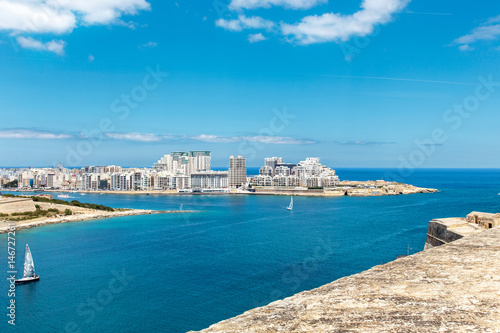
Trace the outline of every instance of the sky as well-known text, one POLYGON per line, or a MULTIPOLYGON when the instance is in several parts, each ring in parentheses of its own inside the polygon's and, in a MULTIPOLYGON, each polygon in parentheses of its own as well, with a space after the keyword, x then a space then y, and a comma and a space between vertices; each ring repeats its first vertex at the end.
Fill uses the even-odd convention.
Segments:
POLYGON ((230 155, 244 155, 248 166, 261 166, 265 157, 280 156, 288 162, 297 162, 308 157, 320 157, 323 164, 334 167, 435 168, 500 168, 500 62, 500 3, 484 0, 474 2, 415 0, 217 0, 213 1, 183 0, 0 0, 0 166, 103 165, 150 166, 170 151, 211 150, 213 167, 228 167, 230 155))

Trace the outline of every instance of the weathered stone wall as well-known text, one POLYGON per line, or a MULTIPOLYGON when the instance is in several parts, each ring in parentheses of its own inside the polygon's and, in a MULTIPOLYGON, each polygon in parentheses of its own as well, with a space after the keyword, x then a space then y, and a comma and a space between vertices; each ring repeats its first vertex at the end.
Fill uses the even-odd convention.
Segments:
POLYGON ((30 198, 6 198, 0 197, 0 213, 5 214, 19 213, 22 212, 35 211, 36 209, 32 199, 30 198))
POLYGON ((480 232, 445 245, 433 248, 371 269, 362 273, 343 278, 314 290, 303 292, 286 299, 274 302, 265 307, 253 309, 237 317, 223 321, 202 331, 206 333, 225 332, 250 332, 254 333, 285 332, 426 332, 500 332, 500 229, 491 229, 480 232))
MULTIPOLYGON (((429 222, 427 237, 425 247, 424 249, 426 249, 437 246, 440 246, 459 239, 464 237, 458 233, 451 231, 452 228, 448 228, 448 225, 444 224, 441 220, 433 220, 429 222)), ((458 218, 456 225, 461 222, 458 218)), ((465 225, 465 220, 460 224, 465 225)))

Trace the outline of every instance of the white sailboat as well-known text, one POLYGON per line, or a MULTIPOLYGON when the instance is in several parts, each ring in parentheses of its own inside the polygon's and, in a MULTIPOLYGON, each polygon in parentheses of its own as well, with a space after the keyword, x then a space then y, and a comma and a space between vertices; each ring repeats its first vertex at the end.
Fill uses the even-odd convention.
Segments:
POLYGON ((288 205, 287 210, 292 211, 293 209, 293 197, 291 197, 291 200, 289 206, 288 205))
POLYGON ((35 269, 33 260, 29 246, 26 244, 25 256, 24 267, 23 278, 18 280, 15 280, 15 284, 25 284, 30 282, 37 281, 41 278, 35 274, 35 269))

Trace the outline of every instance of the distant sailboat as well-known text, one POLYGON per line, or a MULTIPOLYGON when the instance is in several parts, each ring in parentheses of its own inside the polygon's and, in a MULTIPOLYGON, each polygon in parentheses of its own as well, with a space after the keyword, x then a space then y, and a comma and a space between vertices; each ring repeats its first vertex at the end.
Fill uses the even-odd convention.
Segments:
POLYGON ((292 211, 293 209, 293 197, 291 197, 291 200, 289 206, 288 205, 287 210, 292 211))
POLYGON ((183 204, 181 204, 180 207, 179 211, 183 211, 183 204))
POLYGON ((33 260, 29 246, 26 243, 25 258, 24 267, 23 278, 19 280, 15 280, 15 284, 24 284, 39 280, 41 278, 35 274, 35 269, 33 260))

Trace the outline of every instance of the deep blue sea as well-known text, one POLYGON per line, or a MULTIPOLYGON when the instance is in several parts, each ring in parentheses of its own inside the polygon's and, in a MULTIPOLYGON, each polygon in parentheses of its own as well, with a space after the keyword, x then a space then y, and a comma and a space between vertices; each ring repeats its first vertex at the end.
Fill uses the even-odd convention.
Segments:
MULTIPOLYGON (((30 245, 40 282, 16 287, 16 328, 7 325, 7 234, 0 235, 0 261, 3 272, 0 286, 1 332, 183 332, 200 329, 248 310, 393 260, 399 255, 421 251, 425 243, 428 221, 434 218, 464 216, 472 211, 500 212, 500 170, 440 170, 417 170, 404 181, 415 185, 440 189, 440 193, 381 197, 356 198, 350 197, 331 198, 295 197, 293 213, 285 210, 290 197, 278 196, 202 196, 198 195, 164 196, 89 195, 70 194, 77 200, 125 208, 142 208, 167 210, 179 208, 197 210, 193 213, 139 216, 60 224, 20 231, 16 233, 18 268, 21 272, 25 243, 30 245)), ((340 179, 374 180, 383 178, 387 169, 337 169, 340 179)))

